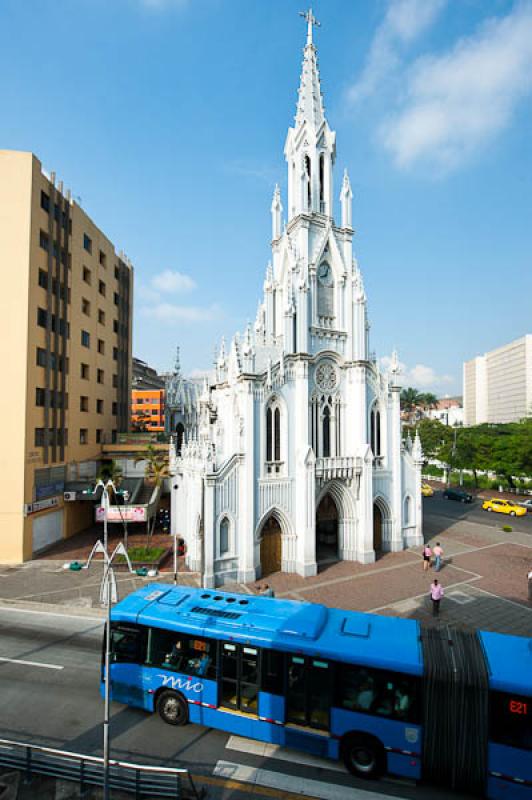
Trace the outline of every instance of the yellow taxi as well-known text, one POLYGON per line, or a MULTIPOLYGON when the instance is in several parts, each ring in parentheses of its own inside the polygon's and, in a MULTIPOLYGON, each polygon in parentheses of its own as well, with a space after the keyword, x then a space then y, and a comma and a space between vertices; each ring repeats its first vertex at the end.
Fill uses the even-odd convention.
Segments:
POLYGON ((421 492, 423 496, 428 497, 433 496, 434 492, 433 488, 428 484, 426 483, 422 483, 421 486, 421 492))
POLYGON ((484 501, 482 509, 491 512, 495 512, 507 514, 513 516, 522 516, 527 514, 526 509, 507 500, 496 498, 484 501))

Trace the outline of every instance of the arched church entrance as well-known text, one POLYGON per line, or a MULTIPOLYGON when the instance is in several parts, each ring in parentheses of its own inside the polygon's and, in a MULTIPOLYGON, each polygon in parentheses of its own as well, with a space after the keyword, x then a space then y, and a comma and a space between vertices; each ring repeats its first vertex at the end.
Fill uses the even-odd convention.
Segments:
POLYGON ((376 554, 382 553, 382 540, 383 542, 382 532, 383 522, 381 509, 376 502, 373 507, 373 548, 376 554))
POLYGON ((320 502, 316 514, 316 559, 318 563, 334 561, 338 559, 338 512, 336 504, 330 494, 326 494, 320 502))
POLYGON ((263 527, 261 535, 260 548, 260 555, 261 573, 262 577, 281 570, 282 542, 282 533, 280 525, 277 519, 273 515, 268 518, 263 527))

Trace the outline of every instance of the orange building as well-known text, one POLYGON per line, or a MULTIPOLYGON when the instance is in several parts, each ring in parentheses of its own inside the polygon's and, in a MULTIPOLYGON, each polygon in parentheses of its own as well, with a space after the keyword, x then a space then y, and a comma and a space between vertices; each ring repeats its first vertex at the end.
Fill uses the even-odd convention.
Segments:
POLYGON ((132 402, 131 406, 132 420, 132 429, 150 432, 164 432, 165 389, 132 389, 132 402))

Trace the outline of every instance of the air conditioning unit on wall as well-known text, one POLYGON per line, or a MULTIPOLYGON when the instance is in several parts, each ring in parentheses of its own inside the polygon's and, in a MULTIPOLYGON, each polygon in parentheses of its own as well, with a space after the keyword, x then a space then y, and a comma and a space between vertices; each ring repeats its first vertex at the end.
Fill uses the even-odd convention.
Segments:
POLYGON ((70 491, 68 492, 64 492, 64 501, 67 502, 71 502, 76 500, 76 492, 74 491, 70 491))

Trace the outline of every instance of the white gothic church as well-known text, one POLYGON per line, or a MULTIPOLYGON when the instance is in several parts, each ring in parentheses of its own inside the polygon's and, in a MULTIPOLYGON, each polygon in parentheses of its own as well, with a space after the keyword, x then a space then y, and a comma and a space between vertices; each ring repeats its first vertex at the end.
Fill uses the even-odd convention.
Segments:
POLYGON ((314 19, 310 11, 294 127, 288 130, 284 152, 288 167, 287 223, 283 225, 281 193, 276 186, 272 204, 272 259, 265 272, 264 291, 254 326, 235 336, 227 350, 223 339, 211 379, 188 398, 194 409, 168 408, 167 425, 174 435, 170 456, 172 480, 172 532, 186 539, 188 568, 202 573, 205 587, 236 581, 247 582, 279 570, 312 577, 321 563, 339 559, 369 563, 381 552, 422 544, 421 467, 422 455, 419 441, 402 443, 398 365, 395 353, 388 373, 384 373, 370 354, 366 296, 362 276, 352 251, 352 191, 345 171, 340 192, 340 223, 333 218, 333 175, 336 158, 336 137, 325 116, 313 35, 314 19))

